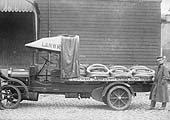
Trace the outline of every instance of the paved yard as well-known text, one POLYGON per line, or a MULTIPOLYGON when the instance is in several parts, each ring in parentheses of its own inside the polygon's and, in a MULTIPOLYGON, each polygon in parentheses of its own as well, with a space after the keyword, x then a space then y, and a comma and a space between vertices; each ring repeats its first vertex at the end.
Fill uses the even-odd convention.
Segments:
MULTIPOLYGON (((92 99, 81 99, 81 100, 69 98, 69 99, 64 98, 64 96, 58 95, 40 95, 39 100, 38 102, 34 101, 23 101, 17 109, 11 109, 0 111, 0 120, 53 120, 170 120, 170 108, 170 102, 168 105, 166 110, 147 110, 149 107, 150 101, 148 100, 149 94, 150 93, 137 93, 137 96, 133 98, 132 103, 128 110, 120 111, 115 111, 111 109, 106 105, 100 102, 98 102, 92 99)), ((159 103, 156 108, 158 108, 162 105, 159 103)))

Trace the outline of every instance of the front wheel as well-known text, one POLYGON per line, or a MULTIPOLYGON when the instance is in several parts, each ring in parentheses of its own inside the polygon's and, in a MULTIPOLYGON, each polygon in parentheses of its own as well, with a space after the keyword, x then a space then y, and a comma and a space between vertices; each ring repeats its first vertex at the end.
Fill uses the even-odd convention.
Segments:
POLYGON ((21 100, 21 94, 18 88, 12 85, 5 85, 3 86, 2 87, 2 91, 1 89, 2 94, 2 98, 1 102, 3 107, 7 109, 10 109, 17 108, 21 100))
POLYGON ((132 95, 129 90, 129 89, 123 86, 115 86, 113 87, 108 91, 107 96, 107 103, 112 109, 117 110, 123 110, 128 108, 131 103, 132 99, 132 95))

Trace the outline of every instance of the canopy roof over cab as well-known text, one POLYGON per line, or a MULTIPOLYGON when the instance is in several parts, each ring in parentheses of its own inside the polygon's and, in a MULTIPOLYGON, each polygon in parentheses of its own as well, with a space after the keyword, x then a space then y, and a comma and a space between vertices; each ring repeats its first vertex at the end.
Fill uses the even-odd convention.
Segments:
POLYGON ((34 4, 35 0, 0 0, 0 11, 3 12, 33 12, 34 10, 34 6, 31 4, 34 4))

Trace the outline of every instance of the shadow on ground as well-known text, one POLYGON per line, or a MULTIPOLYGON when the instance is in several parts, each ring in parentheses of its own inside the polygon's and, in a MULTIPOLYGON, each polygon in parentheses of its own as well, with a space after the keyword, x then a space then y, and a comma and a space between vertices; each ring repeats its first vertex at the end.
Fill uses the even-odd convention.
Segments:
POLYGON ((84 105, 76 104, 78 105, 74 104, 70 104, 58 103, 43 103, 45 104, 41 103, 35 103, 31 102, 33 103, 29 103, 23 102, 25 103, 20 103, 19 109, 20 108, 31 108, 35 107, 34 108, 38 107, 45 108, 51 108, 49 107, 54 108, 62 109, 65 108, 63 109, 68 108, 68 109, 71 108, 88 109, 98 109, 111 110, 111 108, 110 108, 106 105, 105 104, 101 105, 102 104, 98 105, 87 105, 89 104, 84 105))

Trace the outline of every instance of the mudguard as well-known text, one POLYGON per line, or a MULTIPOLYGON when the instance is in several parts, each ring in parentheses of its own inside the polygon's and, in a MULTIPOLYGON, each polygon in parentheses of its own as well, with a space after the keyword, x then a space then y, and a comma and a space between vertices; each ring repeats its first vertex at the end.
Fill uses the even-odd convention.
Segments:
POLYGON ((102 102, 103 102, 102 96, 103 88, 104 87, 98 87, 100 88, 95 88, 91 93, 91 97, 95 100, 102 102))
POLYGON ((107 93, 108 90, 112 87, 117 85, 121 85, 127 87, 130 91, 133 96, 135 96, 135 93, 133 89, 128 83, 120 82, 116 82, 112 83, 108 85, 103 89, 102 93, 102 97, 104 97, 107 93))
POLYGON ((26 96, 29 97, 28 94, 29 91, 28 90, 27 86, 21 81, 17 79, 13 78, 9 78, 8 82, 15 82, 19 84, 24 88, 26 92, 26 96))
POLYGON ((29 97, 28 93, 28 89, 26 85, 21 81, 17 79, 8 77, 6 76, 0 71, 0 78, 7 82, 7 83, 12 82, 18 83, 19 84, 24 88, 26 92, 26 96, 29 97))

